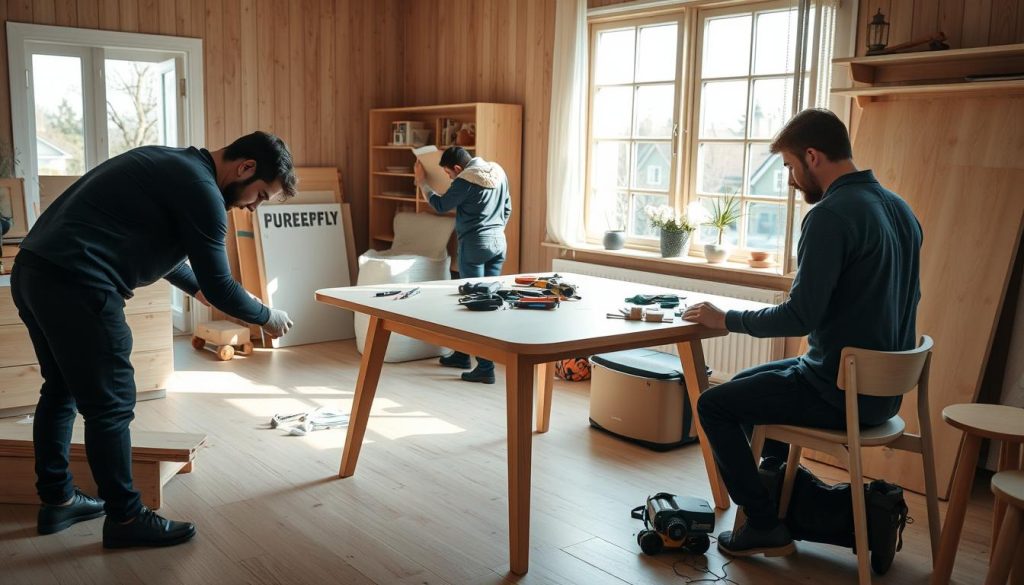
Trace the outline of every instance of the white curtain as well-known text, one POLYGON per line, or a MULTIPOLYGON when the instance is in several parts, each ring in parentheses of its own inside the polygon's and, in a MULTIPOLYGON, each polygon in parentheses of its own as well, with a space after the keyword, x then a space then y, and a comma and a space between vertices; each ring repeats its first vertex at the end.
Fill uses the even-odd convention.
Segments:
POLYGON ((586 158, 587 78, 587 0, 557 0, 552 75, 552 91, 548 148, 547 191, 547 240, 566 245, 582 240, 586 158))

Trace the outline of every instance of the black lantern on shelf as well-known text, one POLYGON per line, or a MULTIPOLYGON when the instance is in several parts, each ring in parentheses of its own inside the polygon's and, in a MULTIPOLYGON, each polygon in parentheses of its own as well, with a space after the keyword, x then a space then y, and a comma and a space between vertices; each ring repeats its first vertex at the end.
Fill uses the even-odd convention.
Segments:
POLYGON ((867 27, 868 49, 867 54, 870 55, 878 54, 884 51, 888 43, 890 23, 885 20, 885 16, 879 8, 867 27))

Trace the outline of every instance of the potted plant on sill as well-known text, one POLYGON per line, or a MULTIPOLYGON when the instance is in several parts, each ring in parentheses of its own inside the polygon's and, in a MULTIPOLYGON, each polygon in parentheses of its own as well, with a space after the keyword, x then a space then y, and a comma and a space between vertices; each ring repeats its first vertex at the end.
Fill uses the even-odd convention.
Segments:
POLYGON ((717 243, 713 244, 709 243, 704 245, 705 256, 708 263, 720 263, 726 260, 729 254, 729 247, 723 243, 724 231, 731 225, 739 221, 742 216, 740 209, 740 202, 735 195, 713 200, 711 210, 704 224, 712 226, 718 230, 717 243))
POLYGON ((602 243, 606 250, 620 250, 625 247, 626 241, 625 223, 628 210, 628 206, 624 198, 616 198, 615 202, 610 204, 606 200, 605 205, 605 223, 608 229, 604 232, 602 243))
POLYGON ((660 247, 662 257, 667 258, 680 256, 695 228, 694 224, 684 215, 678 214, 671 206, 663 205, 658 207, 648 206, 645 210, 652 227, 658 228, 660 232, 660 247))

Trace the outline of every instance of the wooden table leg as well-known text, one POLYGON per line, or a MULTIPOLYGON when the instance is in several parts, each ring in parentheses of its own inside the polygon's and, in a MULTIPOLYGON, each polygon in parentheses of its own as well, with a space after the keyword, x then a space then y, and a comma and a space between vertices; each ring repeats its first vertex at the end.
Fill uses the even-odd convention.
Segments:
POLYGON ((338 477, 344 478, 353 475, 363 441, 368 419, 377 387, 391 331, 384 328, 382 319, 371 315, 369 321, 351 414, 338 477))
POLYGON ((535 388, 537 393, 536 404, 536 429, 538 433, 545 433, 549 430, 552 399, 554 363, 540 363, 535 366, 535 388))
POLYGON ((965 433, 961 446, 941 537, 940 545, 931 580, 931 585, 945 585, 949 583, 961 534, 964 519, 980 450, 981 440, 979 436, 965 433))
POLYGON ((519 356, 511 355, 506 362, 507 437, 508 460, 510 565, 512 573, 522 575, 528 571, 529 551, 532 434, 531 430, 533 399, 534 367, 522 361, 519 356))
POLYGON ((728 509, 730 505, 729 495, 719 472, 706 436, 700 423, 697 411, 697 402, 701 393, 708 388, 708 381, 702 345, 700 340, 677 343, 677 348, 683 369, 683 373, 692 414, 692 423, 695 427, 699 440, 716 508, 721 509, 728 509))
MULTIPOLYGON (((1020 444, 1003 440, 1000 445, 999 459, 997 465, 997 471, 1016 470, 1020 469, 1020 444)), ((1005 501, 997 496, 994 499, 992 539, 990 549, 990 563, 995 553, 995 547, 1000 528, 1005 514, 1007 505, 1005 501)))

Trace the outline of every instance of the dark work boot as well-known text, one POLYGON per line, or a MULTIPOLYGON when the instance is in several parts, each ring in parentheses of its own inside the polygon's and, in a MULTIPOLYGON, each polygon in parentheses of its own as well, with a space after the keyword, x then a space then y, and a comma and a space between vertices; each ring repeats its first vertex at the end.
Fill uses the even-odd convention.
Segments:
POLYGON ((439 362, 442 366, 463 369, 470 369, 472 366, 470 356, 464 353, 459 352, 455 352, 448 356, 443 356, 439 358, 439 362))
POLYGON ((40 507, 37 518, 37 525, 38 533, 42 535, 55 533, 66 529, 76 523, 104 516, 104 501, 89 496, 83 493, 76 487, 70 504, 66 506, 44 504, 40 507))
POLYGON ((495 376, 493 367, 489 369, 484 369, 478 366, 471 371, 462 373, 461 377, 463 381, 474 382, 486 384, 495 384, 495 376))
POLYGON ((105 521, 103 529, 103 547, 108 548, 125 548, 138 546, 151 547, 171 546, 183 543, 194 537, 196 533, 196 528, 192 523, 167 520, 144 506, 140 512, 130 523, 124 524, 115 521, 108 516, 105 521))
POLYGON ((729 556, 750 556, 761 554, 769 557, 774 556, 785 556, 795 552, 795 546, 787 527, 781 521, 772 529, 763 530, 751 527, 746 521, 736 532, 730 531, 725 531, 718 535, 718 550, 729 556))

